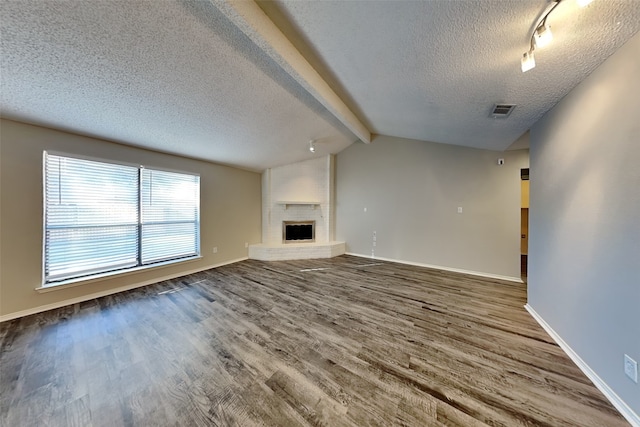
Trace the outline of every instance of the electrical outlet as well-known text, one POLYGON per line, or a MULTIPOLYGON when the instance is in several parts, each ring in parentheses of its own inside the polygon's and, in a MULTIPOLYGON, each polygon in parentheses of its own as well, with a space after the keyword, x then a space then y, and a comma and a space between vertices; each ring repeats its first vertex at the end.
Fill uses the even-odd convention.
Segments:
POLYGON ((218 251, 218 248, 217 247, 213 247, 213 252, 215 255, 218 251))
POLYGON ((457 213, 460 214, 463 212, 463 208, 462 207, 458 207, 457 209, 457 213))
POLYGON ((624 369, 625 373, 630 379, 636 383, 638 382, 638 369, 637 362, 629 356, 625 354, 624 357, 624 369))

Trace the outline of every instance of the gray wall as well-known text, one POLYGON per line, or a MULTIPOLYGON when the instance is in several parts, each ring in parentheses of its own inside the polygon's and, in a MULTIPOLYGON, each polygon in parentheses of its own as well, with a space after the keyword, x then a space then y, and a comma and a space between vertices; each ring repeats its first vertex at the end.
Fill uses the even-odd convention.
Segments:
POLYGON ((470 271, 518 279, 520 275, 520 169, 528 167, 528 154, 526 150, 503 152, 488 151, 377 135, 371 144, 356 143, 337 155, 336 168, 337 204, 336 239, 346 241, 347 252, 368 256, 375 250, 376 257, 470 271), (375 249, 372 244, 372 234, 375 229, 377 235, 375 249), (505 165, 497 166, 497 158, 505 158, 505 165), (463 207, 463 214, 457 214, 457 206, 463 207))
POLYGON ((10 317, 16 313, 64 303, 98 293, 109 293, 119 288, 157 281, 168 276, 176 277, 189 271, 198 270, 246 257, 247 253, 244 243, 260 243, 261 212, 260 193, 260 174, 205 162, 126 146, 96 139, 6 120, 0 120, 0 185, 0 317, 10 317), (46 293, 39 293, 34 289, 42 285, 43 207, 42 172, 43 149, 116 161, 131 162, 201 174, 201 246, 202 256, 200 260, 151 269, 46 293), (218 246, 218 253, 213 255, 213 246, 218 246))
POLYGON ((529 255, 529 304, 562 338, 636 413, 640 414, 640 387, 623 375, 623 353, 628 354, 640 363, 640 32, 604 63, 539 121, 531 130, 531 200, 529 255))

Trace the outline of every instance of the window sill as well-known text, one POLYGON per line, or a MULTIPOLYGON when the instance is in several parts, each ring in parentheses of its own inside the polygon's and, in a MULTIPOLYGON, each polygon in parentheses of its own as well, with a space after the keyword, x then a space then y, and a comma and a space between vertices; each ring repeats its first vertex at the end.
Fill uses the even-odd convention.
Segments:
POLYGON ((136 267, 122 271, 107 272, 75 279, 71 279, 49 284, 44 284, 41 286, 34 289, 40 293, 45 293, 65 289, 105 280, 153 270, 165 267, 171 265, 193 262, 202 259, 202 256, 192 256, 194 257, 185 258, 163 262, 147 266, 136 267))

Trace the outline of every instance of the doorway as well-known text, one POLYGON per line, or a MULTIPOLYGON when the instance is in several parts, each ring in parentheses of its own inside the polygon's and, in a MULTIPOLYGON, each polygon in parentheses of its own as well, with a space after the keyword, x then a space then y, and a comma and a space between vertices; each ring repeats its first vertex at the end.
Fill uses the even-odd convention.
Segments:
POLYGON ((529 221, 529 168, 521 169, 521 276, 523 281, 527 282, 528 252, 528 239, 529 235, 528 231, 529 221))

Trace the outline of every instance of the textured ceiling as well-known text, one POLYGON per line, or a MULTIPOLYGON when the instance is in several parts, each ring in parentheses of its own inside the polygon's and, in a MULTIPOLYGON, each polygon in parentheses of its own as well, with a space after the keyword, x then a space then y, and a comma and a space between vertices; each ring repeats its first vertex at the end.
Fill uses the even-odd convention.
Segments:
POLYGON ((518 60, 526 48, 533 21, 548 3, 544 0, 412 1, 283 1, 258 3, 263 10, 328 85, 338 104, 307 75, 292 73, 297 67, 259 36, 260 30, 230 18, 235 0, 178 1, 86 1, 0 0, 1 61, 0 112, 4 117, 54 127, 134 145, 257 170, 311 158, 306 141, 318 138, 317 155, 339 152, 358 138, 350 130, 357 121, 374 133, 498 150, 507 148, 564 95, 640 29, 639 0, 597 0, 582 10, 571 0, 564 0, 549 18, 556 39, 550 47, 536 51, 537 68, 523 75, 518 60), (488 115, 494 102, 519 104, 508 119, 491 119, 488 115), (343 120, 350 114, 356 120, 343 120))
POLYGON ((574 0, 563 0, 548 20, 555 36, 552 45, 535 51, 537 67, 526 73, 520 71, 520 58, 529 45, 529 36, 536 19, 550 2, 544 0, 410 1, 279 1, 258 3, 291 40, 297 40, 297 46, 373 133, 467 146, 500 150, 506 149, 547 111, 636 32, 640 29, 640 0, 597 0, 581 9, 574 0), (495 103, 518 104, 509 119, 493 119, 488 115, 495 103))
POLYGON ((0 105, 4 117, 60 128, 133 145, 257 170, 298 161, 313 156, 308 149, 308 139, 319 139, 316 156, 340 151, 357 139, 348 130, 223 16, 210 2, 143 1, 62 1, 24 0, 0 3, 0 23, 2 44, 0 105))

